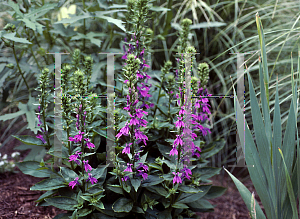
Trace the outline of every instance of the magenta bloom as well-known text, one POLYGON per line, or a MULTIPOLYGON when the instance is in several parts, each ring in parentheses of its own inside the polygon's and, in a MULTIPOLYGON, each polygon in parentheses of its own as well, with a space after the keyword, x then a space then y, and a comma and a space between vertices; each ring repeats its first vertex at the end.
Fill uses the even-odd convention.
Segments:
POLYGON ((131 166, 134 164, 127 163, 127 167, 128 166, 124 171, 124 172, 128 171, 126 172, 133 172, 131 166))
POLYGON ((70 160, 68 162, 74 161, 75 162, 79 165, 80 165, 80 160, 77 159, 81 158, 78 156, 83 152, 76 151, 76 153, 75 154, 70 156, 69 158, 70 160))
POLYGON ((189 174, 192 175, 192 173, 190 169, 186 167, 186 164, 185 166, 181 171, 184 177, 185 177, 189 180, 191 179, 191 175, 190 177, 189 174))
POLYGON ((170 156, 174 155, 172 156, 176 155, 174 154, 178 155, 178 151, 177 151, 176 147, 173 147, 171 151, 170 152, 170 156))
POLYGON ((139 175, 141 175, 142 176, 144 180, 146 180, 148 176, 149 175, 142 170, 137 170, 139 171, 139 175))
POLYGON ((82 139, 82 135, 85 133, 80 131, 79 130, 79 134, 75 135, 73 139, 73 137, 69 137, 69 141, 74 141, 76 143, 80 142, 82 139))
POLYGON ((130 179, 129 176, 124 176, 124 178, 122 178, 122 181, 126 181, 130 179))
POLYGON ((129 127, 127 122, 126 124, 123 128, 122 127, 120 131, 116 136, 118 139, 123 135, 127 136, 129 132, 129 127))
POLYGON ((89 138, 85 138, 84 138, 86 142, 87 140, 86 146, 90 149, 91 148, 95 148, 95 145, 92 143, 91 143, 89 138))
POLYGON ((182 106, 180 112, 179 110, 179 115, 183 114, 187 111, 184 110, 184 106, 182 106))
POLYGON ((175 122, 175 127, 180 128, 180 127, 184 127, 184 122, 182 120, 183 118, 182 117, 178 117, 178 121, 175 122))
POLYGON ((76 177, 75 180, 70 182, 69 185, 70 187, 71 185, 72 189, 74 188, 77 183, 77 185, 81 185, 78 181, 78 179, 80 178, 76 177))
POLYGON ((93 184, 98 182, 99 181, 95 178, 91 176, 93 175, 90 173, 88 173, 89 177, 86 181, 90 180, 91 184, 93 185, 93 184))
POLYGON ((178 183, 182 183, 182 181, 180 177, 177 175, 180 173, 177 173, 173 172, 174 176, 175 175, 173 179, 173 184, 178 183))
POLYGON ((136 116, 139 118, 141 118, 145 115, 143 114, 148 115, 148 112, 144 111, 141 109, 136 109, 136 116))
POLYGON ((85 170, 87 173, 89 169, 91 172, 92 168, 88 163, 88 161, 83 161, 85 170))
POLYGON ((183 142, 181 138, 180 139, 180 135, 176 135, 176 140, 175 138, 174 145, 175 147, 179 145, 179 144, 182 145, 183 145, 183 142))
POLYGON ((132 119, 130 121, 130 125, 135 125, 139 124, 139 120, 138 122, 137 118, 133 118, 132 116, 132 119))
POLYGON ((43 137, 44 136, 40 134, 35 137, 40 139, 41 141, 42 139, 43 144, 46 144, 46 142, 43 137))
POLYGON ((130 145, 132 145, 132 143, 128 143, 130 144, 128 146, 126 142, 126 147, 123 149, 122 154, 126 153, 127 154, 131 153, 130 152, 130 145))
POLYGON ((143 168, 145 170, 143 171, 148 171, 148 166, 143 164, 144 163, 139 163, 139 167, 138 165, 137 169, 143 168))

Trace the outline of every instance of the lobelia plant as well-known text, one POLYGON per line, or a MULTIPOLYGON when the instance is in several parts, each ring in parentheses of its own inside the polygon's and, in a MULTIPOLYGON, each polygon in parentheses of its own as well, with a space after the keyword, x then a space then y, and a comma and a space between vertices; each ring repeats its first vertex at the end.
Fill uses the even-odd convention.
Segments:
MULTIPOLYGON (((64 166, 54 169, 55 148, 52 139, 48 136, 50 149, 46 152, 52 156, 49 160, 38 162, 31 161, 23 162, 18 165, 23 173, 39 177, 48 177, 35 185, 30 189, 48 191, 37 200, 39 206, 51 205, 69 212, 58 215, 54 218, 173 218, 196 217, 195 211, 213 211, 213 206, 206 200, 220 196, 224 192, 224 188, 210 185, 200 185, 200 182, 209 183, 208 178, 218 173, 220 168, 206 167, 207 159, 216 153, 223 147, 225 142, 220 140, 205 146, 198 136, 194 142, 185 140, 185 147, 178 149, 182 155, 182 161, 188 160, 200 163, 200 168, 184 166, 170 154, 170 143, 174 143, 173 134, 169 131, 175 125, 154 121, 156 110, 152 109, 154 104, 163 115, 169 116, 166 120, 174 123, 171 116, 179 112, 180 108, 172 104, 172 92, 178 93, 175 77, 168 75, 172 65, 171 61, 167 62, 162 70, 165 76, 166 88, 161 84, 160 91, 167 90, 170 98, 169 103, 169 113, 163 114, 159 102, 160 95, 149 95, 151 87, 147 82, 152 79, 144 70, 148 67, 145 63, 144 55, 151 42, 152 30, 143 28, 144 18, 138 20, 140 16, 144 17, 147 13, 147 1, 141 0, 137 2, 131 1, 135 17, 133 21, 137 24, 132 26, 131 40, 127 43, 128 47, 123 57, 126 61, 122 74, 118 79, 122 82, 122 95, 127 97, 116 100, 116 106, 120 107, 122 102, 127 104, 119 112, 117 117, 118 125, 116 155, 113 169, 104 165, 105 159, 97 150, 101 145, 98 137, 103 136, 103 132, 107 127, 100 126, 104 120, 106 111, 95 99, 90 100, 82 97, 95 95, 90 92, 90 83, 92 60, 90 56, 82 58, 78 49, 74 50, 72 65, 67 64, 62 67, 62 109, 63 126, 62 135, 68 142, 62 141, 62 152, 60 158, 64 166), (165 126, 169 138, 155 140, 153 133, 165 126), (187 155, 188 150, 192 152, 194 158, 187 155), (51 168, 45 165, 45 162, 51 164, 51 168), (155 153, 155 145, 159 152, 155 153), (153 96, 159 97, 153 101, 153 96), (84 67, 80 68, 81 61, 84 67), (196 148, 201 154, 200 158, 196 148), (71 81, 72 87, 68 86, 71 81)), ((194 124, 208 117, 199 112, 201 101, 197 101, 198 115, 189 114, 185 115, 194 124)), ((48 132, 41 137, 35 138, 37 145, 48 146, 47 139, 48 132)), ((202 128, 199 124, 194 127, 189 126, 183 127, 181 131, 185 131, 185 135, 202 128)), ((199 69, 200 79, 207 80, 208 66, 199 69)), ((39 120, 44 121, 46 104, 41 98, 41 111, 39 120)), ((202 112, 209 112, 207 105, 208 99, 202 98, 202 112)), ((46 80, 49 70, 44 69, 42 79, 46 80)), ((40 123, 45 126, 43 130, 47 130, 48 122, 40 123)), ((198 95, 203 95, 199 84, 198 89, 198 95)), ((191 46, 187 51, 195 51, 191 46)), ((46 93, 42 85, 41 93, 46 93)), ((183 84, 182 76, 179 83, 183 84)), ((47 83, 41 80, 41 84, 47 83)))
MULTIPOLYGON (((62 103, 63 109, 63 136, 69 140, 67 144, 63 142, 62 147, 62 153, 58 158, 62 159, 62 166, 57 169, 53 167, 55 146, 51 141, 48 153, 53 156, 45 162, 26 161, 18 164, 18 166, 23 173, 39 177, 47 177, 47 179, 41 181, 29 189, 34 190, 47 191, 36 201, 38 206, 45 206, 52 205, 58 208, 69 211, 67 213, 58 215, 54 218, 77 218, 84 217, 91 218, 94 212, 98 209, 104 208, 101 198, 103 198, 103 183, 105 179, 107 166, 100 165, 92 167, 90 164, 91 155, 96 153, 94 150, 95 146, 90 139, 94 136, 89 132, 94 132, 93 127, 88 125, 97 123, 91 111, 96 115, 98 109, 93 108, 96 99, 90 100, 81 97, 87 96, 87 91, 89 87, 90 77, 93 60, 89 55, 83 59, 83 71, 79 70, 80 63, 82 60, 80 52, 77 48, 73 54, 73 62, 72 67, 68 64, 63 67, 62 72, 62 85, 63 99, 62 103), (72 121, 73 114, 75 114, 76 120, 76 129, 71 129, 74 124, 72 121), (68 82, 72 82, 73 89, 67 91, 64 89, 70 89, 68 82), (51 169, 44 163, 51 164, 51 169), (87 77, 85 81, 84 73, 87 77), (73 80, 69 80, 72 75, 73 80), (81 100, 77 100, 79 95, 81 100), (75 72, 71 75, 71 71, 75 72)), ((41 80, 42 101, 46 93, 44 84, 47 80, 48 69, 44 69, 42 75, 41 80)), ((45 147, 49 146, 41 134, 36 137, 39 138, 45 147)), ((40 113, 38 116, 41 126, 41 118, 45 119, 45 113, 40 113)), ((45 102, 41 101, 41 109, 46 109, 45 102)))
MULTIPOLYGON (((252 218, 287 218, 298 219, 297 204, 297 194, 299 196, 300 181, 299 172, 300 168, 299 143, 297 124, 298 101, 297 84, 299 77, 296 80, 296 87, 294 81, 293 61, 291 64, 291 72, 292 98, 283 141, 282 140, 282 134, 280 112, 278 94, 278 80, 277 80, 274 112, 273 135, 271 128, 268 88, 269 81, 268 68, 264 36, 260 18, 257 15, 256 19, 262 55, 262 63, 259 57, 259 71, 260 85, 263 119, 260 111, 249 72, 247 71, 250 93, 250 100, 253 124, 256 139, 257 149, 250 131, 247 124, 245 131, 245 147, 244 151, 246 163, 247 164, 251 179, 265 209, 266 214, 265 216, 254 197, 244 185, 232 175, 229 171, 225 169, 233 180, 239 191, 249 211, 252 218), (295 147, 295 133, 296 129, 297 143, 295 147)), ((243 119, 242 111, 238 105, 236 111, 238 117, 243 119)), ((242 124, 237 124, 239 133, 243 133, 243 129, 242 124)), ((300 50, 298 50, 298 75, 300 67, 300 50)), ((239 104, 236 100, 235 106, 239 104)), ((233 94, 236 96, 235 89, 233 94)))

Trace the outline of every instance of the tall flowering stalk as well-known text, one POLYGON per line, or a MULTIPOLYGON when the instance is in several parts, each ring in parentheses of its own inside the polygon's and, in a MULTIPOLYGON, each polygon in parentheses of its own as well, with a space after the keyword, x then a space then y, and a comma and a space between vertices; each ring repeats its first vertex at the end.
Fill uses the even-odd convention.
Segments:
MULTIPOLYGON (((129 119, 116 136, 118 139, 123 135, 130 136, 129 144, 128 142, 121 153, 127 154, 130 160, 124 172, 134 172, 137 174, 133 177, 142 176, 142 179, 146 179, 148 175, 147 176, 148 167, 142 163, 136 163, 141 159, 140 154, 143 148, 147 145, 146 141, 148 138, 143 132, 148 122, 143 118, 149 114, 145 110, 155 106, 148 101, 151 96, 148 92, 151 86, 147 84, 150 77, 145 71, 150 66, 144 63, 146 62, 144 57, 145 51, 149 46, 152 40, 151 37, 153 31, 149 29, 144 30, 143 23, 147 20, 146 16, 148 12, 147 0, 140 0, 136 2, 134 1, 128 1, 128 9, 130 12, 127 16, 132 17, 134 25, 128 25, 128 31, 130 35, 133 31, 133 35, 129 43, 125 37, 125 43, 129 46, 127 50, 123 45, 125 55, 121 58, 126 60, 123 72, 124 83, 127 85, 129 94, 127 94, 127 106, 123 108, 128 112, 129 119), (145 31, 144 35, 141 34, 145 31)), ((131 178, 127 175, 121 179, 126 181, 131 178)))
POLYGON ((39 134, 35 137, 38 138, 45 144, 47 149, 48 149, 51 147, 49 139, 49 134, 47 130, 46 119, 46 111, 48 106, 48 102, 50 101, 47 100, 49 95, 48 89, 49 83, 49 69, 45 68, 42 71, 42 73, 40 79, 40 87, 36 89, 41 92, 41 94, 39 100, 38 115, 37 113, 38 121, 39 119, 38 125, 42 134, 39 134), (41 121, 41 117, 42 115, 42 119, 41 121))
MULTIPOLYGON (((198 121, 203 121, 203 114, 196 110, 196 108, 200 108, 200 102, 203 101, 203 112, 210 113, 208 108, 207 99, 196 100, 195 109, 191 108, 194 106, 189 93, 191 88, 190 84, 185 85, 185 79, 189 74, 186 70, 184 55, 183 54, 179 54, 177 61, 179 65, 178 70, 176 70, 176 79, 179 86, 179 91, 176 95, 178 105, 180 109, 178 119, 175 123, 175 127, 179 130, 169 155, 173 156, 178 155, 176 169, 180 172, 173 172, 174 175, 173 184, 178 183, 182 183, 183 180, 191 178, 191 171, 184 162, 189 163, 192 156, 200 157, 201 148, 193 143, 193 140, 198 136, 193 132, 196 131, 201 130, 203 135, 206 135, 209 130, 198 123, 198 121), (196 116, 193 112, 198 113, 196 116)), ((180 41, 178 48, 179 53, 184 53, 184 48, 186 48, 186 58, 190 58, 191 68, 192 71, 192 64, 195 58, 191 53, 195 53, 196 51, 194 47, 190 46, 186 38, 188 37, 189 27, 192 23, 190 19, 185 19, 181 22, 182 30, 179 36, 180 37, 179 41, 180 41)), ((204 66, 201 63, 198 68, 200 77, 202 80, 202 84, 207 83, 208 70, 208 66, 204 66), (205 75, 201 73, 205 71, 205 75)), ((198 94, 202 93, 200 87, 197 92, 198 94)))
POLYGON ((63 95, 64 97, 62 103, 64 111, 63 116, 66 122, 66 126, 62 127, 67 131, 68 143, 68 150, 70 155, 68 161, 71 165, 72 170, 81 169, 80 176, 69 182, 69 185, 73 190, 76 185, 81 186, 83 193, 87 190, 86 183, 89 182, 93 185, 93 184, 97 183, 97 179, 93 177, 91 171, 94 169, 90 166, 88 157, 86 152, 92 152, 95 147, 88 137, 88 131, 86 125, 87 116, 90 110, 89 104, 89 100, 86 98, 82 98, 87 94, 86 90, 88 90, 93 61, 90 56, 85 57, 83 61, 85 75, 88 75, 85 82, 84 73, 78 69, 79 65, 81 59, 80 54, 80 50, 76 49, 73 54, 73 69, 77 69, 73 74, 72 83, 76 94, 75 98, 81 97, 79 103, 81 104, 75 104, 76 120, 76 136, 70 136, 70 126, 72 122, 71 117, 71 113, 74 109, 71 109, 71 98, 67 98, 65 91, 68 90, 68 86, 69 76, 71 69, 70 65, 65 65, 62 71, 62 91, 64 91, 63 95), (73 147, 71 147, 70 142, 73 142, 73 147))

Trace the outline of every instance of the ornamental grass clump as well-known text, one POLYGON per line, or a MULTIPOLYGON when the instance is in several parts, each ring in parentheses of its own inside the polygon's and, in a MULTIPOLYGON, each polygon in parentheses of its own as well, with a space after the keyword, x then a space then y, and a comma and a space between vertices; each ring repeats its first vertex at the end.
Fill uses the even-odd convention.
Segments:
MULTIPOLYGON (((251 218, 298 219, 297 204, 297 194, 299 199, 300 184, 299 169, 300 171, 299 140, 299 135, 297 126, 298 104, 298 95, 297 88, 299 79, 300 59, 300 50, 298 50, 298 75, 295 85, 294 80, 293 62, 291 62, 291 76, 292 98, 283 141, 282 140, 282 133, 278 93, 278 80, 277 78, 273 124, 273 133, 271 128, 272 124, 270 119, 269 98, 269 82, 268 67, 264 35, 260 18, 257 15, 256 20, 259 37, 262 59, 259 58, 259 76, 260 82, 261 102, 263 117, 260 110, 249 72, 247 71, 249 85, 251 110, 254 131, 257 145, 256 146, 249 128, 246 121, 246 126, 242 123, 237 123, 238 133, 241 134, 245 128, 245 148, 242 147, 245 157, 246 164, 248 168, 251 179, 264 208, 267 215, 265 215, 254 197, 254 193, 251 194, 249 190, 235 177, 230 172, 224 168, 233 180, 239 191, 250 213, 251 218), (295 133, 297 137, 295 141, 295 133)), ((237 121, 243 121, 244 116, 236 98, 235 101, 235 106, 237 117, 237 121)), ((236 93, 234 89, 234 96, 236 97, 236 93)))

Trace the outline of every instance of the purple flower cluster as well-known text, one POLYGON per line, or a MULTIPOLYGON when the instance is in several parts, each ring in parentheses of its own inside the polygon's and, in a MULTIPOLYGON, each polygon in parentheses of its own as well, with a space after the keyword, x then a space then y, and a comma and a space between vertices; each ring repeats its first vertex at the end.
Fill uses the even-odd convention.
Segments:
MULTIPOLYGON (((203 88, 199 88, 201 83, 198 83, 198 88, 197 95, 200 95, 201 99, 197 99, 195 105, 194 114, 190 112, 191 111, 186 112, 185 108, 187 104, 187 109, 190 109, 192 103, 187 103, 186 99, 184 104, 180 101, 183 94, 182 90, 179 86, 180 95, 176 93, 177 102, 180 107, 179 115, 178 119, 175 123, 175 127, 178 129, 181 134, 177 135, 172 148, 170 152, 170 156, 178 155, 178 149, 180 148, 180 162, 184 162, 185 161, 190 162, 190 157, 195 155, 199 158, 200 156, 201 148, 195 145, 193 142, 197 136, 193 131, 201 131, 204 136, 206 136, 207 132, 211 133, 209 129, 199 124, 200 121, 203 122, 209 117, 204 113, 210 114, 208 100, 209 99, 202 97, 207 95, 207 90, 207 89, 203 93, 203 88), (191 130, 190 123, 194 125, 191 130), (198 111, 202 106, 202 112, 198 111), (186 118, 184 123, 183 118, 186 118), (184 117, 180 115, 186 116, 184 117)), ((192 173, 190 169, 189 170, 185 164, 184 168, 180 170, 180 174, 178 171, 177 173, 173 172, 174 175, 173 184, 178 183, 182 183, 182 180, 186 179, 190 180, 190 176, 192 173)), ((210 94, 207 96, 212 96, 210 94)), ((182 84, 185 86, 185 83, 182 84)))
MULTIPOLYGON (((89 149, 94 148, 95 148, 95 144, 91 143, 89 138, 83 138, 85 132, 80 131, 79 129, 80 125, 79 118, 79 112, 81 111, 82 107, 82 105, 80 105, 79 110, 75 109, 78 113, 76 116, 77 119, 76 126, 79 131, 79 134, 78 134, 73 137, 69 137, 69 141, 76 143, 82 143, 82 140, 84 139, 86 143, 85 146, 89 148, 89 149)), ((87 171, 92 171, 92 167, 88 164, 88 160, 83 160, 83 166, 84 168, 86 173, 88 173, 88 179, 85 181, 90 181, 92 185, 95 183, 97 183, 97 179, 91 176, 93 175, 87 171)), ((81 159, 80 154, 81 156, 82 152, 76 151, 75 154, 69 156, 69 162, 74 162, 78 165, 82 164, 81 163, 81 159)), ((71 185, 72 189, 77 185, 82 185, 78 182, 79 178, 77 177, 76 176, 75 180, 70 182, 69 185, 70 187, 71 185)), ((84 121, 86 114, 86 110, 84 113, 83 119, 84 121)))
MULTIPOLYGON (((149 138, 140 130, 141 126, 146 127, 148 122, 142 117, 149 115, 147 114, 149 113, 143 110, 154 106, 154 104, 148 104, 148 99, 152 96, 148 93, 150 89, 151 85, 147 85, 148 81, 151 77, 145 72, 145 68, 151 67, 145 63, 144 55, 145 49, 144 47, 139 54, 136 54, 140 45, 138 39, 137 41, 135 33, 131 40, 132 42, 134 37, 135 45, 130 42, 128 50, 125 49, 125 44, 123 47, 125 54, 122 59, 128 60, 129 54, 133 54, 135 58, 138 58, 141 62, 139 68, 136 72, 136 76, 134 79, 126 80, 123 82, 129 85, 136 79, 136 90, 134 86, 128 88, 129 92, 129 95, 127 95, 127 106, 122 109, 127 111, 130 119, 120 130, 116 137, 119 139, 122 135, 127 136, 130 134, 130 128, 135 132, 130 135, 136 139, 130 139, 135 142, 126 143, 126 147, 122 151, 123 154, 129 154, 133 152, 133 162, 140 160, 140 150, 131 150, 131 146, 133 149, 135 144, 137 145, 143 142, 143 146, 139 147, 141 149, 146 145, 147 145, 146 141, 149 138), (139 107, 138 105, 139 101, 143 103, 139 107)), ((142 176, 143 179, 146 179, 148 175, 147 176, 148 167, 142 164, 137 168, 138 176, 142 176)), ((123 172, 133 172, 131 167, 133 164, 127 162, 127 167, 123 172)), ((125 176, 121 181, 126 181, 130 179, 129 176, 125 176)), ((125 37, 125 42, 127 41, 125 37)), ((124 64, 127 65, 127 63, 124 64)))
POLYGON ((42 140, 43 144, 46 144, 46 142, 44 138, 44 134, 47 134, 47 131, 46 131, 41 127, 40 126, 42 125, 42 120, 41 122, 40 114, 41 110, 39 105, 38 109, 39 113, 38 112, 38 117, 39 121, 38 126, 40 127, 40 130, 42 133, 43 134, 39 134, 35 137, 38 138, 41 140, 42 140))

